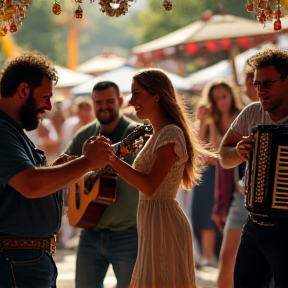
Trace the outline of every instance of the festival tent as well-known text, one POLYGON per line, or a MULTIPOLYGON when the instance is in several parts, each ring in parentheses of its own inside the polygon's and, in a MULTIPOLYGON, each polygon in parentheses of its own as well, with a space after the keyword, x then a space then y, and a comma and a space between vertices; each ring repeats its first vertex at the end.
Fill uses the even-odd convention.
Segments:
MULTIPOLYGON (((110 81, 114 82, 119 86, 120 92, 124 94, 131 93, 131 88, 132 78, 135 73, 140 70, 130 66, 125 65, 118 68, 100 75, 93 78, 84 83, 74 87, 70 91, 74 96, 85 95, 91 95, 93 87, 97 82, 104 81, 110 81)), ((170 79, 176 90, 181 91, 186 91, 190 89, 189 85, 184 78, 174 74, 166 72, 166 74, 170 79)))
POLYGON ((83 73, 98 75, 125 65, 127 59, 123 57, 120 57, 116 55, 108 53, 104 53, 104 54, 96 56, 83 63, 78 66, 77 66, 76 70, 83 73))
MULTIPOLYGON (((228 59, 225 59, 215 64, 203 69, 197 71, 184 78, 189 84, 192 90, 201 89, 207 83, 216 78, 224 78, 232 82, 233 78, 232 73, 232 69, 228 59)), ((263 48, 269 46, 269 44, 265 45, 265 43, 262 47, 258 47, 252 48, 241 53, 236 56, 234 60, 237 72, 237 76, 239 80, 240 84, 243 84, 244 78, 244 74, 243 74, 245 66, 246 60, 253 55, 258 51, 263 48)), ((277 41, 276 46, 284 50, 288 50, 288 34, 282 34, 277 36, 277 41)))
MULTIPOLYGON (((204 58, 207 60, 211 55, 221 51, 226 51, 227 55, 231 62, 233 79, 236 85, 238 84, 237 73, 235 66, 234 59, 236 55, 244 51, 257 46, 268 41, 272 43, 276 42, 276 34, 285 32, 288 29, 283 29, 279 32, 274 32, 273 23, 267 21, 265 29, 258 21, 243 18, 231 15, 213 15, 204 13, 202 19, 192 23, 173 32, 147 43, 137 46, 132 49, 132 53, 137 57, 137 62, 146 65, 151 62, 158 63, 166 59, 170 59, 175 57, 175 65, 177 65, 177 70, 179 74, 185 73, 185 66, 187 62, 187 56, 204 58)), ((287 22, 283 17, 281 21, 284 28, 287 22)))
POLYGON ((80 84, 87 81, 94 77, 91 75, 85 74, 66 68, 67 67, 55 66, 56 70, 58 73, 58 75, 59 79, 56 85, 56 88, 72 87, 80 84))
MULTIPOLYGON (((197 88, 201 88, 207 83, 217 78, 224 78, 230 81, 233 81, 233 77, 232 68, 228 59, 219 62, 206 68, 200 70, 191 74, 185 78, 189 84, 192 89, 197 88)), ((255 54, 259 50, 256 48, 252 48, 239 54, 235 58, 235 64, 237 72, 238 79, 243 79, 243 73, 246 61, 249 57, 255 54)))
POLYGON ((78 85, 82 83, 87 81, 94 77, 91 75, 85 74, 60 66, 55 66, 55 68, 58 73, 58 81, 56 85, 55 84, 55 89, 53 97, 53 101, 58 102, 58 101, 62 102, 68 99, 73 99, 73 96, 70 91, 70 88, 78 85))
MULTIPOLYGON (((135 47, 131 50, 135 54, 147 53, 155 51, 156 52, 163 49, 180 45, 184 45, 184 49, 188 52, 197 52, 201 44, 205 45, 211 52, 217 49, 228 49, 231 43, 231 39, 235 39, 244 48, 248 48, 257 42, 256 36, 272 35, 276 33, 271 23, 266 23, 265 29, 259 22, 231 15, 212 15, 210 18, 206 19, 205 18, 192 23, 175 31, 157 39, 135 47)), ((165 50, 163 52, 165 55, 165 50)))

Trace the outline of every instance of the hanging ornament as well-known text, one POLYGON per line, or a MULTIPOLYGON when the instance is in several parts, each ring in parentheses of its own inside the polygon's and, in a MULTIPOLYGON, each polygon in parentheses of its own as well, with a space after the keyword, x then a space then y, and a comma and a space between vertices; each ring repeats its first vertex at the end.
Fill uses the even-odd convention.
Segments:
POLYGON ((248 12, 253 12, 254 10, 254 4, 250 1, 248 1, 246 5, 246 8, 248 12))
POLYGON ((10 26, 9 30, 11 33, 15 33, 19 30, 18 29, 15 23, 12 22, 10 26))
POLYGON ((281 10, 280 9, 280 0, 278 0, 277 3, 278 4, 277 7, 277 12, 276 10, 275 15, 276 21, 274 23, 274 30, 276 31, 280 31, 282 28, 282 26, 280 18, 283 17, 284 17, 284 16, 281 10))
POLYGON ((82 2, 82 0, 75 0, 75 2, 77 6, 77 7, 74 13, 74 17, 77 19, 82 19, 83 17, 83 10, 81 6, 82 2))
POLYGON ((56 15, 60 15, 62 11, 62 8, 60 3, 55 0, 55 2, 52 8, 52 12, 56 15))
POLYGON ((247 11, 254 14, 256 19, 265 26, 266 22, 274 22, 274 29, 275 31, 279 31, 282 29, 281 18, 286 17, 288 16, 288 0, 247 0, 246 7, 247 11))
POLYGON ((1 35, 0 33, 1 36, 6 36, 8 31, 7 27, 5 26, 1 28, 1 33, 0 31, 1 35))
POLYGON ((82 19, 83 17, 83 10, 80 5, 79 5, 75 11, 74 13, 74 17, 78 19, 82 19))
POLYGON ((162 5, 166 11, 171 11, 173 7, 172 2, 169 0, 164 0, 162 5))
MULTIPOLYGON (((133 2, 136 0, 98 0, 98 4, 101 6, 100 11, 106 16, 115 17, 119 17, 128 13, 128 10, 131 5, 129 5, 129 2, 133 2)), ((89 1, 93 2, 96 0, 91 0, 89 1)))
POLYGON ((281 19, 280 21, 279 19, 275 21, 274 24, 274 30, 276 31, 280 31, 282 28, 281 19))
POLYGON ((0 0, 0 24, 1 30, 0 35, 3 36, 7 35, 8 30, 8 26, 11 33, 16 33, 22 25, 24 20, 27 8, 31 1, 32 0, 0 0))
POLYGON ((265 12, 266 17, 267 21, 272 21, 274 16, 274 13, 270 7, 271 6, 268 6, 265 12))

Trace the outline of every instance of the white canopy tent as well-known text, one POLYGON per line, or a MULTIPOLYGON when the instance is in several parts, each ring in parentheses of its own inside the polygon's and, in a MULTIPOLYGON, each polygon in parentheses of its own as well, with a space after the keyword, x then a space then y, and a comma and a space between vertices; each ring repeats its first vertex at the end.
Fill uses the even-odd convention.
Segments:
POLYGON ((275 34, 272 23, 268 22, 267 21, 265 30, 262 25, 257 21, 243 18, 231 15, 214 15, 206 21, 200 20, 194 22, 173 32, 154 40, 135 47, 131 50, 135 54, 144 53, 188 43, 198 43, 208 41, 225 39, 227 38, 231 39, 240 37, 244 37, 275 34))
MULTIPOLYGON (((70 91, 74 96, 85 95, 91 95, 93 87, 97 82, 104 81, 111 81, 116 83, 119 87, 121 93, 126 94, 131 92, 131 88, 132 78, 137 71, 140 71, 134 67, 128 66, 123 66, 93 78, 84 83, 70 89, 70 91)), ((171 73, 165 72, 170 79, 175 89, 181 91, 185 91, 189 90, 190 86, 186 81, 185 78, 179 76, 171 73)))
MULTIPOLYGON (((186 80, 190 87, 193 88, 193 86, 200 87, 213 80, 217 78, 224 78, 228 80, 233 81, 233 74, 231 65, 229 60, 227 59, 219 62, 206 68, 200 70, 186 77, 186 80)), ((245 65, 247 59, 258 51, 255 47, 235 56, 235 64, 237 72, 238 79, 243 79, 243 73, 245 65)))
POLYGON ((77 67, 77 71, 84 73, 97 75, 115 69, 124 65, 127 61, 127 59, 116 55, 110 54, 104 54, 102 55, 98 55, 81 64, 77 67))
POLYGON ((59 66, 55 66, 56 70, 58 73, 59 79, 57 83, 56 88, 61 88, 72 87, 80 84, 87 81, 93 77, 92 75, 85 74, 63 67, 59 66))

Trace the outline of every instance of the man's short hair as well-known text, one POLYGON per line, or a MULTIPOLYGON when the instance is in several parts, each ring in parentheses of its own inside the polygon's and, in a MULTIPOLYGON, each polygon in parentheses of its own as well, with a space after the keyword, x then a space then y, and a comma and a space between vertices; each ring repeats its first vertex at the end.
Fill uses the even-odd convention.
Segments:
POLYGON ((10 97, 16 92, 19 85, 24 82, 28 84, 29 88, 34 89, 40 86, 44 77, 46 77, 51 80, 56 84, 58 80, 57 72, 55 68, 55 64, 46 56, 36 51, 26 52, 8 62, 4 68, 1 73, 0 82, 0 87, 1 97, 10 97))
POLYGON ((281 77, 286 78, 288 74, 288 52, 279 48, 275 46, 274 48, 274 46, 259 51, 259 52, 252 56, 247 60, 248 65, 255 71, 256 69, 265 68, 263 67, 273 66, 281 75, 281 77))
POLYGON ((92 91, 102 91, 107 89, 111 87, 115 88, 118 97, 120 96, 120 92, 119 88, 117 84, 111 81, 103 81, 96 83, 94 86, 92 91))

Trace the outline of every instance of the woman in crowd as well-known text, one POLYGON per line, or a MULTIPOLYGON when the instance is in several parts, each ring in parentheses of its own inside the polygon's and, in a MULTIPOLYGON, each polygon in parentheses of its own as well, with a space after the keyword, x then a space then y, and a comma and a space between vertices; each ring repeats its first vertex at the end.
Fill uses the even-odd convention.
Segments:
MULTIPOLYGON (((196 264, 203 266, 207 265, 216 266, 217 262, 215 255, 216 230, 215 223, 222 232, 232 195, 233 189, 233 176, 232 171, 225 171, 220 167, 219 162, 215 159, 208 158, 206 161, 210 165, 204 172, 202 184, 195 187, 193 192, 192 207, 192 222, 194 231, 199 234, 202 257, 196 264), (219 199, 219 190, 224 192, 225 196, 225 200, 219 199), (219 181, 219 179, 224 172, 225 182, 219 181), (214 208, 214 198, 215 196, 217 205, 214 208), (211 217, 213 213, 213 206, 214 210, 213 221, 211 217)), ((241 110, 241 104, 231 84, 225 80, 221 79, 217 79, 207 84, 203 90, 201 100, 202 106, 205 105, 206 110, 205 117, 201 117, 201 121, 199 127, 199 135, 201 140, 210 143, 214 148, 218 149, 223 136, 230 126, 232 122, 241 110)))
MULTIPOLYGON (((223 242, 222 242, 219 265, 219 272, 217 282, 217 288, 228 287, 233 287, 233 273, 236 255, 240 241, 241 234, 243 226, 248 218, 248 213, 244 206, 244 185, 241 181, 241 179, 244 175, 245 164, 240 166, 233 169, 234 180, 233 184, 234 184, 233 198, 229 209, 223 232, 223 242)), ((254 74, 252 68, 247 64, 244 69, 244 90, 246 98, 250 102, 257 101, 258 99, 257 92, 253 83, 254 74)), ((225 194, 221 197, 225 199, 225 194)))

